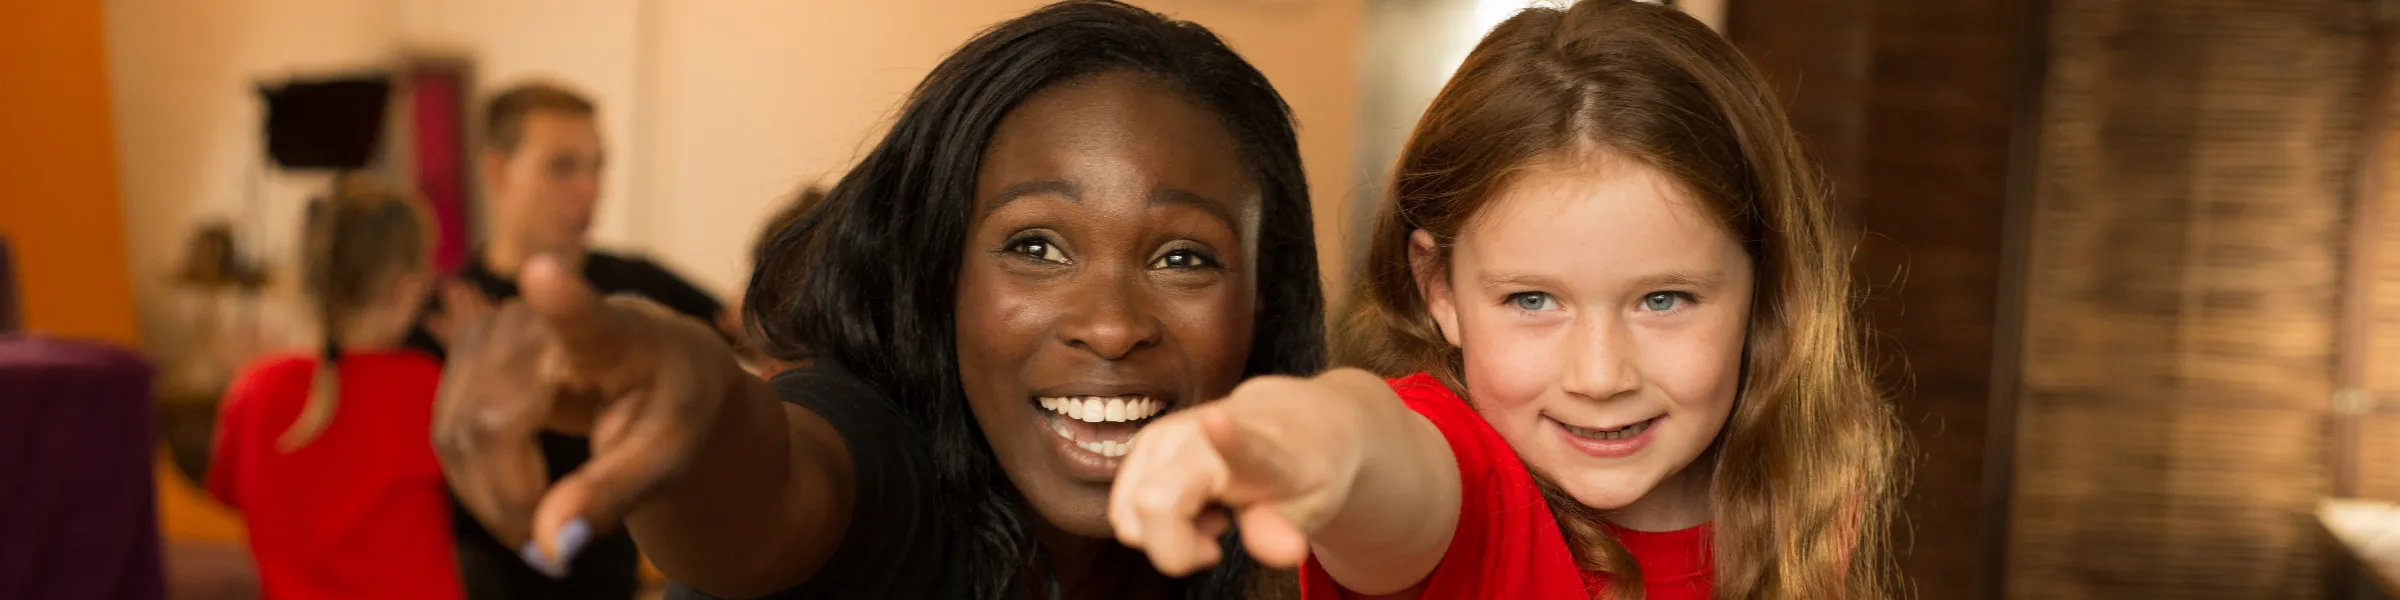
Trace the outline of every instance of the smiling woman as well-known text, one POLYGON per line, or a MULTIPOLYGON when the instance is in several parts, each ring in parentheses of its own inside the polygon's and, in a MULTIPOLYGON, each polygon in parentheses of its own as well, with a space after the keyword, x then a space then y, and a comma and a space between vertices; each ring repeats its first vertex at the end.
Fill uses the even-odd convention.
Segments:
POLYGON ((538 567, 563 564, 601 524, 622 515, 644 551, 687 597, 1224 598, 1248 596, 1263 580, 1229 533, 1218 543, 1231 557, 1211 571, 1180 579, 1161 574, 1113 541, 1103 508, 1131 436, 1158 417, 1224 396, 1249 375, 1312 373, 1324 364, 1322 305, 1308 200, 1288 109, 1263 76, 1203 28, 1114 2, 1065 1, 995 27, 960 48, 921 83, 886 136, 818 203, 763 242, 747 296, 747 319, 775 358, 806 366, 778 374, 769 385, 745 376, 706 329, 635 302, 604 303, 544 259, 526 267, 526 301, 467 332, 446 379, 435 440, 459 498, 538 567), (594 460, 546 489, 526 458, 536 430, 590 431, 594 460), (542 362, 564 364, 562 377, 536 377, 542 362))
MULTIPOLYGON (((944 490, 971 509, 948 512, 957 530, 972 532, 955 552, 977 598, 1035 586, 1109 597, 1160 587, 1157 575, 1111 543, 1103 513, 1109 486, 1132 433, 1154 416, 1222 396, 1247 375, 1312 372, 1322 365, 1322 319, 1309 207, 1288 111, 1261 75, 1200 28, 1115 4, 1071 2, 998 27, 960 49, 924 82, 890 136, 835 188, 821 209, 781 235, 753 279, 752 295, 787 303, 761 302, 752 317, 788 358, 834 359, 887 393, 926 430, 944 490), (1016 581, 1030 562, 1050 565, 1032 581, 1016 581)), ((1186 597, 1216 597, 1242 588, 1249 564, 1234 561, 1181 586, 1186 597)))
POLYGON ((1074 534, 1102 538, 1108 533, 1101 517, 1109 482, 1132 434, 1149 416, 1222 395, 1242 378, 1256 308, 1252 244, 1257 230, 1259 195, 1238 159, 1234 139, 1207 110, 1185 100, 1162 79, 1133 71, 1114 71, 1039 92, 1001 121, 985 154, 974 213, 958 276, 958 371, 974 413, 1011 481, 1052 524, 1074 534))

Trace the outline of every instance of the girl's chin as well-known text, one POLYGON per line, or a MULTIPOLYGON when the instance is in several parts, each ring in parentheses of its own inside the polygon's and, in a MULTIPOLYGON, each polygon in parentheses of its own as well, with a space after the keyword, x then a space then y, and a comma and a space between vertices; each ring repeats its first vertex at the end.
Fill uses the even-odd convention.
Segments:
POLYGON ((1640 499, 1641 493, 1629 493, 1621 488, 1615 488, 1599 490, 1579 490, 1568 486, 1567 491, 1579 504, 1596 509, 1607 511, 1621 509, 1631 505, 1640 499))
POLYGON ((1612 469, 1584 469, 1561 470, 1571 473, 1568 477, 1550 476, 1549 480, 1582 505, 1601 510, 1617 510, 1633 505, 1657 486, 1657 478, 1639 476, 1612 469))

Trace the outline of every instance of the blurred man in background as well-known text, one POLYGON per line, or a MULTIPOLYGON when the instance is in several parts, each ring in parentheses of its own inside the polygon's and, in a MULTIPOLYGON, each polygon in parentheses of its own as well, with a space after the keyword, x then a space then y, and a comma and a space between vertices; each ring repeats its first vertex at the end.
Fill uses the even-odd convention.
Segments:
MULTIPOLYGON (((440 356, 455 330, 495 304, 517 296, 516 275, 529 258, 544 254, 581 273, 597 292, 640 296, 717 327, 731 340, 737 339, 734 316, 715 298, 664 268, 643 258, 592 251, 585 238, 595 213, 605 152, 592 101, 553 84, 533 83, 506 89, 487 104, 478 168, 491 218, 488 240, 471 255, 410 339, 412 346, 440 356)), ((637 549, 620 524, 591 524, 594 530, 607 533, 589 543, 559 579, 536 571, 520 560, 518 550, 499 541, 461 507, 453 513, 463 582, 473 600, 565 599, 628 599, 639 590, 637 549)), ((539 440, 550 480, 554 482, 588 460, 591 447, 586 439, 545 431, 539 440)))

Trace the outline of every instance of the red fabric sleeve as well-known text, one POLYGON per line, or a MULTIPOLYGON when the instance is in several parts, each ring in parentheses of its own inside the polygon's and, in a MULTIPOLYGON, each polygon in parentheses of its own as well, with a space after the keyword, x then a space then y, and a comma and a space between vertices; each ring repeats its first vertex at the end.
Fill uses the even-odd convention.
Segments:
POLYGON ((244 465, 253 460, 246 449, 253 445, 249 437, 256 435, 254 428, 265 391, 268 366, 262 363, 243 370, 228 387, 220 403, 204 485, 206 491, 219 501, 238 512, 243 509, 237 482, 244 465))
MULTIPOLYGON (((1576 566, 1554 519, 1530 474, 1506 442, 1471 407, 1428 374, 1419 374, 1388 382, 1408 406, 1434 424, 1449 443, 1460 467, 1461 511, 1453 539, 1442 560, 1419 587, 1418 598, 1587 598, 1580 569, 1576 566)), ((1329 600, 1351 597, 1312 559, 1300 570, 1303 599, 1329 600)))

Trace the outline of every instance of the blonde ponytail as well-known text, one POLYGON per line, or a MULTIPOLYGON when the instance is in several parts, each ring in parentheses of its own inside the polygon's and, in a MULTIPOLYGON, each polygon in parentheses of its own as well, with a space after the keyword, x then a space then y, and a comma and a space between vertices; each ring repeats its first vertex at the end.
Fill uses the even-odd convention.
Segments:
POLYGON ((423 206, 411 199, 376 187, 362 179, 344 177, 332 195, 312 201, 306 212, 301 263, 304 287, 309 291, 322 331, 322 349, 307 400, 298 418, 277 438, 277 449, 286 453, 298 451, 327 430, 338 410, 340 386, 339 363, 342 354, 338 334, 368 305, 380 299, 405 271, 423 267, 432 238, 423 206))
POLYGON ((339 398, 338 346, 329 339, 313 376, 309 396, 298 418, 278 439, 276 448, 286 453, 295 451, 309 443, 326 428, 336 410, 339 398))

